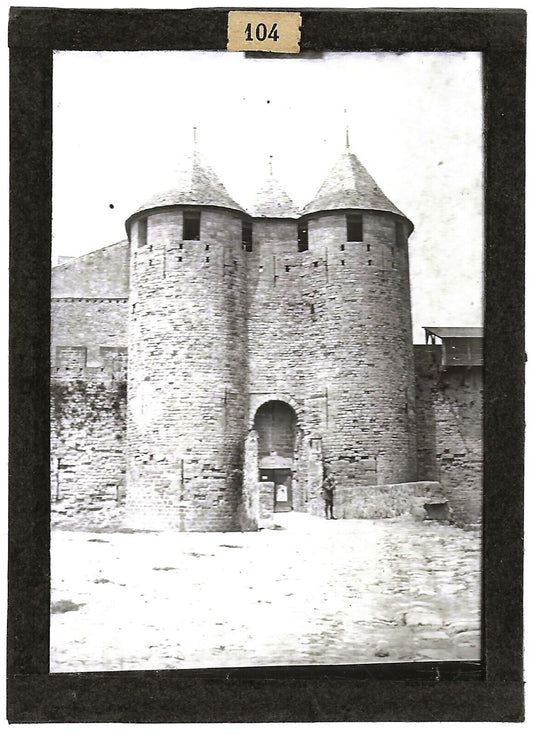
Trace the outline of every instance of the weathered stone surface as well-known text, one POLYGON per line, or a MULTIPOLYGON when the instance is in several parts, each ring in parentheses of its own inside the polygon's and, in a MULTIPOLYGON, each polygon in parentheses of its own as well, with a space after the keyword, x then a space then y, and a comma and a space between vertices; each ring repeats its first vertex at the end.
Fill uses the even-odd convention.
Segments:
POLYGON ((453 367, 443 372, 440 368, 440 346, 428 346, 416 345, 415 353, 417 404, 418 477, 440 480, 444 493, 449 503, 452 519, 461 524, 480 522, 482 497, 483 421, 483 383, 481 367, 453 367))
POLYGON ((124 440, 126 429, 126 386, 124 382, 112 381, 108 382, 68 381, 53 380, 51 387, 51 499, 52 523, 64 528, 74 525, 80 528, 121 527, 124 510, 123 501, 126 468, 124 440), (67 518, 72 521, 58 521, 58 516, 67 518))

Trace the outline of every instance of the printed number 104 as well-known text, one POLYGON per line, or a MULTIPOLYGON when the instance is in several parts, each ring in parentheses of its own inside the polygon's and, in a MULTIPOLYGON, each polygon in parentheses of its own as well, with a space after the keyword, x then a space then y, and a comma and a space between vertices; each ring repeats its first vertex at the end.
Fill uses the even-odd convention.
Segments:
POLYGON ((258 23, 252 31, 252 23, 247 23, 245 30, 245 40, 250 42, 254 40, 254 36, 252 34, 254 33, 256 40, 260 42, 270 39, 277 42, 279 38, 277 27, 277 23, 273 23, 272 27, 268 31, 267 25, 263 23, 258 23))

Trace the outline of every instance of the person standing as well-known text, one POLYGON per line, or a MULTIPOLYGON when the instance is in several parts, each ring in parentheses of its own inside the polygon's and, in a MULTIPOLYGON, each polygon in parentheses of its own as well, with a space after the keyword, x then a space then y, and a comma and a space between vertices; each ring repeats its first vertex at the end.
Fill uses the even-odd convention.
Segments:
POLYGON ((336 519, 333 515, 334 492, 336 485, 334 477, 329 468, 326 466, 324 471, 323 490, 323 496, 325 503, 325 513, 326 519, 336 519))

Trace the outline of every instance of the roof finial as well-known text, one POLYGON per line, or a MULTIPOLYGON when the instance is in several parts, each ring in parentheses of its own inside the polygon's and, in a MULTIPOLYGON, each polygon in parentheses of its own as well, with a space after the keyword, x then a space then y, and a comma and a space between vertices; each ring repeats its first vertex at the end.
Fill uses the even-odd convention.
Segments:
POLYGON ((197 144, 197 127, 195 126, 193 126, 193 144, 195 148, 197 144))
POLYGON ((347 116, 347 110, 345 107, 344 111, 345 121, 346 121, 345 126, 345 145, 347 150, 349 151, 350 149, 349 132, 349 128, 347 116))
POLYGON ((269 168, 270 176, 273 176, 273 157, 271 154, 269 157, 269 168))

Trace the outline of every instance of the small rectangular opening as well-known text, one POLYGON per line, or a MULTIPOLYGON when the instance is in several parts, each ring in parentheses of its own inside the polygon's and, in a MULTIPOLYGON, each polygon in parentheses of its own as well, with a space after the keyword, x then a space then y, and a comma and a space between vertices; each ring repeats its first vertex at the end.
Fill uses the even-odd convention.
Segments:
POLYGON ((345 265, 345 261, 343 258, 341 261, 341 265, 343 266, 345 265))
POLYGON ((242 244, 246 252, 252 252, 253 248, 253 227, 251 222, 243 220, 242 223, 242 244))
POLYGON ((358 214, 348 214, 346 220, 347 218, 347 242, 361 242, 363 239, 363 219, 362 215, 358 214))
POLYGON ((290 267, 289 265, 285 265, 285 271, 288 272, 290 271, 290 267))
POLYGON ((345 249, 345 245, 343 244, 341 244, 340 249, 342 251, 346 250, 345 249))
POLYGON ((201 212, 197 210, 191 210, 189 211, 184 211, 183 218, 183 240, 200 240, 200 226, 201 212))
POLYGON ((137 234, 138 246, 146 245, 147 241, 147 218, 142 218, 138 220, 137 227, 137 234))
POLYGON ((395 224, 395 236, 396 246, 400 248, 403 244, 404 240, 404 230, 403 223, 397 222, 395 224))
POLYGON ((308 227, 307 222, 298 223, 298 229, 297 233, 298 243, 298 251, 303 252, 308 250, 308 227))

